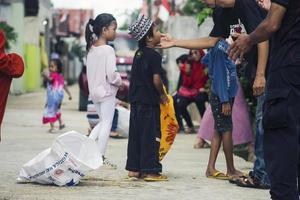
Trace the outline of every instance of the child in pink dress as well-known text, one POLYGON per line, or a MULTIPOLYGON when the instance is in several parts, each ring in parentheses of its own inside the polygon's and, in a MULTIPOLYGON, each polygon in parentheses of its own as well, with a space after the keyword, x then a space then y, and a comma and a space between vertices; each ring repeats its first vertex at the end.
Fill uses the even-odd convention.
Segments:
MULTIPOLYGON (((246 101, 240 83, 238 83, 239 86, 237 94, 234 101, 232 118, 233 120, 233 133, 232 131, 233 143, 235 145, 253 142, 253 135, 252 128, 249 116, 249 113, 246 101)), ((210 142, 214 133, 214 121, 210 105, 209 105, 206 110, 202 119, 201 118, 200 127, 198 133, 196 137, 196 141, 194 147, 197 148, 203 148, 205 140, 210 142)))
POLYGON ((66 85, 65 86, 64 78, 62 74, 62 64, 60 60, 58 59, 53 59, 50 63, 49 70, 50 74, 49 75, 43 74, 44 77, 47 82, 47 101, 42 121, 43 121, 43 124, 50 123, 50 128, 49 132, 52 133, 54 132, 54 124, 57 120, 59 123, 59 130, 64 129, 65 125, 62 120, 60 108, 64 95, 64 90, 66 91, 69 96, 69 100, 73 99, 72 98, 70 93, 66 85))

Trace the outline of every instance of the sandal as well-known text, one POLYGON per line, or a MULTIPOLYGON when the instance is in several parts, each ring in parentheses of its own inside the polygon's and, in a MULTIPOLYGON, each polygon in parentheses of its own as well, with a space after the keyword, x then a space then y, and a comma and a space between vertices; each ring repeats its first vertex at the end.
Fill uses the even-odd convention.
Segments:
POLYGON ((128 176, 128 175, 122 180, 127 181, 138 181, 139 179, 139 177, 132 176, 128 176))
POLYGON ((65 128, 65 124, 63 124, 59 126, 59 130, 61 130, 65 128))
POLYGON ((186 127, 184 130, 185 134, 196 134, 196 132, 194 128, 186 127))
POLYGON ((118 139, 123 139, 124 137, 123 136, 118 134, 119 135, 112 135, 108 136, 111 138, 118 139))
POLYGON ((210 145, 206 142, 202 143, 193 144, 195 145, 193 146, 194 148, 195 149, 209 148, 210 148, 210 145))
POLYGON ((55 133, 55 129, 54 128, 50 128, 48 131, 48 133, 55 133))
POLYGON ((243 176, 234 177, 230 177, 228 181, 229 181, 229 183, 233 184, 237 184, 237 183, 240 179, 244 179, 250 177, 246 175, 241 175, 243 176))
POLYGON ((147 176, 144 178, 142 179, 145 181, 149 182, 164 181, 168 181, 168 177, 164 175, 160 175, 156 176, 147 176))
POLYGON ((215 172, 211 175, 206 174, 207 178, 212 178, 220 180, 228 180, 231 178, 229 176, 219 171, 217 171, 215 172))
POLYGON ((236 181, 236 185, 242 187, 254 188, 259 189, 270 189, 270 186, 262 184, 262 183, 256 180, 251 178, 252 177, 247 177, 245 178, 241 178, 236 181))

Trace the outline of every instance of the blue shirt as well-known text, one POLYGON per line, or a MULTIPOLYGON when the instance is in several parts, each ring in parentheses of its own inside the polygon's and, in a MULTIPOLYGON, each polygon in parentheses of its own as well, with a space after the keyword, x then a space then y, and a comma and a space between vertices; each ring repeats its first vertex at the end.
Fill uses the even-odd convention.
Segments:
POLYGON ((212 82, 211 87, 211 92, 220 97, 220 103, 229 102, 229 99, 235 97, 237 93, 238 88, 237 79, 236 66, 231 59, 227 55, 226 51, 229 45, 225 40, 221 40, 214 46, 216 47, 211 48, 202 60, 202 63, 208 66, 208 75, 212 82))

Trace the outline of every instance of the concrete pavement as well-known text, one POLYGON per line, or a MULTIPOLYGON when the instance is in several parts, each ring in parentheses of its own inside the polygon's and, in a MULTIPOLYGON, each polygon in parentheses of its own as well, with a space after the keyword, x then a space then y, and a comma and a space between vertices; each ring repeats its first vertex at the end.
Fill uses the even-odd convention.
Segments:
MULTIPOLYGON (((40 152, 49 147, 55 137, 64 132, 71 130, 75 130, 82 133, 86 133, 88 128, 88 123, 84 112, 78 112, 78 85, 70 87, 74 98, 71 102, 65 98, 63 105, 63 118, 67 126, 65 130, 52 134, 47 133, 49 126, 41 124, 43 109, 45 102, 45 91, 26 94, 19 96, 9 96, 7 108, 2 129, 2 141, 0 144, 0 200, 4 199, 49 200, 63 199, 68 200, 72 199, 77 200, 87 199, 138 200, 148 200, 153 199, 162 200, 166 199, 179 200, 194 200, 198 199, 209 200, 265 200, 270 198, 267 190, 262 190, 243 188, 238 187, 224 181, 209 179, 205 177, 205 171, 209 153, 209 149, 197 150, 192 147, 196 135, 189 135, 179 134, 172 149, 163 161, 164 172, 169 178, 169 182, 149 183, 141 181, 133 182, 127 182, 121 179, 127 174, 124 168, 126 160, 127 143, 127 139, 110 139, 107 153, 107 157, 114 163, 118 164, 118 170, 112 170, 101 168, 86 176, 78 186, 72 187, 66 187, 46 186, 35 184, 16 184, 16 178, 22 165, 31 159, 40 152)), ((237 168, 247 172, 253 167, 253 164, 246 162, 240 158, 235 157, 235 163, 237 168)), ((223 152, 221 152, 217 162, 218 169, 225 171, 226 166, 223 152)))

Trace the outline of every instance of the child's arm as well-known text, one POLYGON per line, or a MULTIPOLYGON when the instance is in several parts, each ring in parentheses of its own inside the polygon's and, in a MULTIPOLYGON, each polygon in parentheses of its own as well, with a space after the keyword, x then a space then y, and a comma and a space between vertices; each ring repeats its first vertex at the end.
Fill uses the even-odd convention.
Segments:
POLYGON ((162 82, 159 74, 154 74, 153 77, 153 83, 156 89, 160 95, 160 100, 162 104, 166 104, 168 101, 167 95, 164 90, 163 88, 163 84, 162 82))
POLYGON ((111 49, 111 51, 107 58, 106 71, 107 78, 109 83, 111 84, 119 87, 122 86, 122 80, 120 75, 117 71, 116 62, 116 58, 115 53, 113 49, 111 49))
POLYGON ((222 63, 217 63, 214 68, 213 82, 216 94, 219 98, 222 105, 222 113, 227 116, 230 115, 231 111, 231 106, 229 102, 229 96, 228 89, 229 91, 228 84, 228 75, 229 75, 225 65, 223 64, 224 60, 218 60, 222 63))
POLYGON ((53 78, 49 76, 49 74, 45 71, 43 72, 42 73, 42 77, 47 81, 52 82, 53 80, 53 78))
POLYGON ((69 96, 69 100, 72 100, 72 97, 70 92, 66 84, 64 84, 64 89, 68 95, 69 96))

